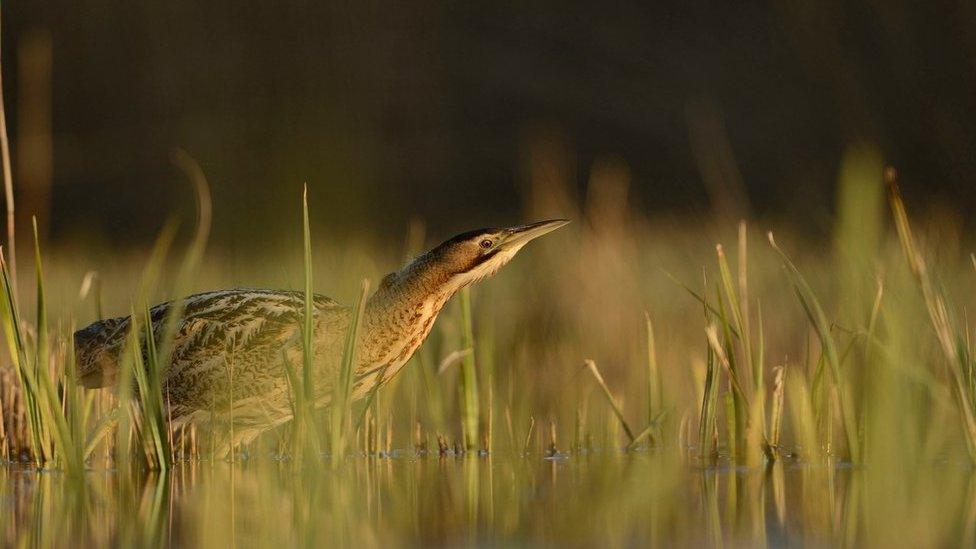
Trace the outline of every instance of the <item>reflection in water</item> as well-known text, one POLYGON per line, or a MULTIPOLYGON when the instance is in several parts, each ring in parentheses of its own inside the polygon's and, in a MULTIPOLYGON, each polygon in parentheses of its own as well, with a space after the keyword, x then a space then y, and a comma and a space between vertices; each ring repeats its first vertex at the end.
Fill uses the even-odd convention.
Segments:
POLYGON ((966 467, 944 464, 902 476, 890 475, 882 468, 855 468, 839 464, 780 463, 764 469, 690 467, 672 455, 584 455, 552 460, 533 457, 352 459, 336 472, 325 467, 296 472, 288 461, 257 459, 241 463, 183 462, 167 475, 123 474, 113 471, 89 471, 83 484, 73 483, 59 473, 39 472, 17 466, 0 467, 0 541, 4 546, 155 545, 250 546, 428 544, 495 542, 540 542, 626 546, 644 542, 689 545, 739 543, 752 545, 813 544, 972 544, 976 533, 976 479, 966 467))

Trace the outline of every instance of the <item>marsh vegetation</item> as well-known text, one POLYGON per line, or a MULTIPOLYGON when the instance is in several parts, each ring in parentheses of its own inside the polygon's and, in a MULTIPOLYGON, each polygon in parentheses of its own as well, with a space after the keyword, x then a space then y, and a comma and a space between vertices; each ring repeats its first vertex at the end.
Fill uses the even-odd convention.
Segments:
MULTIPOLYGON (((533 246, 495 279, 461 294, 440 317, 429 339, 397 378, 358 403, 338 395, 335 408, 323 411, 307 405, 308 379, 291 378, 295 420, 224 457, 212 453, 219 433, 193 428, 170 429, 159 372, 166 359, 166 336, 140 353, 146 322, 135 322, 120 391, 82 391, 73 381, 72 331, 98 316, 131 313, 139 320, 153 302, 199 290, 238 284, 326 292, 349 304, 361 303, 369 284, 428 242, 422 221, 412 223, 403 242, 334 239, 309 229, 315 211, 295 215, 295 248, 264 250, 245 261, 205 250, 206 216, 186 245, 169 224, 149 254, 101 255, 97 273, 69 248, 35 251, 32 262, 24 258, 17 279, 4 259, 0 313, 6 344, 0 426, 0 542, 8 546, 147 545, 213 546, 487 544, 531 543, 611 546, 722 544, 963 545, 976 542, 976 367, 969 316, 976 266, 958 224, 949 215, 908 215, 895 176, 869 147, 848 150, 839 179, 836 215, 829 239, 810 241, 783 221, 770 233, 761 221, 726 224, 649 219, 626 206, 627 171, 597 166, 580 207, 565 186, 549 178, 534 179, 524 209, 528 219, 570 214, 577 221, 562 235, 533 246)), ((203 176, 188 158, 180 161, 199 186, 203 176)))

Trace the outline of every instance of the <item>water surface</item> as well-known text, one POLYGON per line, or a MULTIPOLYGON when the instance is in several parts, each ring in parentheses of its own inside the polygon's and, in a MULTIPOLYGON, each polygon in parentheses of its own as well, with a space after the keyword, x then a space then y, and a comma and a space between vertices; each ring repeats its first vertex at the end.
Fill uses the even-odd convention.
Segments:
POLYGON ((5 546, 80 546, 129 545, 269 547, 339 545, 371 546, 552 544, 561 545, 635 546, 650 543, 684 546, 728 544, 756 546, 863 544, 895 546, 973 545, 976 522, 976 483, 968 466, 946 463, 932 464, 911 472, 832 462, 816 463, 788 462, 766 467, 698 466, 670 451, 654 453, 541 456, 416 456, 404 452, 393 458, 351 457, 333 470, 326 459, 297 471, 290 460, 256 457, 234 463, 219 461, 179 462, 168 474, 122 473, 116 470, 91 468, 79 483, 56 471, 42 471, 16 464, 0 465, 0 541, 5 546))

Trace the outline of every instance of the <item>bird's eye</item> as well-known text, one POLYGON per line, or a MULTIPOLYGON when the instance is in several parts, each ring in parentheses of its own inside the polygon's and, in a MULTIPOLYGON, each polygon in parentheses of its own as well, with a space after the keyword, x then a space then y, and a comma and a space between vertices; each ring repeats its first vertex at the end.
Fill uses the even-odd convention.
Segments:
POLYGON ((480 242, 480 246, 485 249, 487 249, 491 248, 493 244, 492 240, 488 239, 485 239, 480 242))

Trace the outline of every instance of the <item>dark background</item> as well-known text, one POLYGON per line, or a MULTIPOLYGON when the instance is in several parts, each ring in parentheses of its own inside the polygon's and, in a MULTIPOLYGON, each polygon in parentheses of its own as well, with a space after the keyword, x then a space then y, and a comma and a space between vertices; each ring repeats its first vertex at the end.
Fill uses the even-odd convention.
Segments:
POLYGON ((901 172, 911 201, 952 204, 964 213, 974 211, 976 4, 903 1, 593 3, 473 1, 464 3, 160 1, 4 2, 2 37, 4 82, 20 208, 36 209, 54 239, 82 234, 121 244, 146 242, 170 214, 187 210, 193 192, 168 160, 172 147, 183 147, 201 163, 213 186, 217 242, 238 244, 296 228, 301 185, 308 181, 315 220, 334 232, 369 229, 398 235, 412 215, 426 219, 434 232, 516 221, 523 203, 526 149, 541 135, 568 150, 575 185, 583 192, 592 160, 608 153, 620 156, 632 171, 631 205, 652 215, 707 216, 716 200, 695 157, 694 126, 729 146, 752 215, 790 220, 814 233, 829 228, 832 197, 842 153, 851 143, 873 142, 901 172), (49 50, 51 78, 26 81, 25 72, 42 61, 49 50), (48 148, 17 150, 35 133, 50 135, 48 148), (51 169, 38 171, 47 150, 51 169), (30 190, 49 181, 50 192, 30 190))

